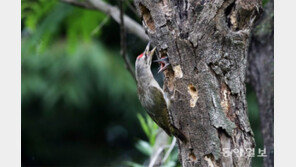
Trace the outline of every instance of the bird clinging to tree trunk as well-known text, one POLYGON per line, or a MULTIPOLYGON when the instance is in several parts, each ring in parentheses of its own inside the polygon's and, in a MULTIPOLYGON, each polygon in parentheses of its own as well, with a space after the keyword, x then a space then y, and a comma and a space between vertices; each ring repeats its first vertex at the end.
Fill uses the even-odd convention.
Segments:
MULTIPOLYGON (((145 50, 142 54, 138 56, 135 64, 138 93, 139 99, 142 105, 151 118, 170 136, 172 135, 176 137, 182 141, 186 143, 187 140, 185 136, 172 124, 169 113, 170 101, 157 82, 154 78, 151 69, 152 59, 156 48, 154 48, 149 52, 150 44, 149 42, 145 50)), ((166 70, 169 65, 167 58, 162 58, 155 61, 161 63, 161 67, 159 72, 166 70)))

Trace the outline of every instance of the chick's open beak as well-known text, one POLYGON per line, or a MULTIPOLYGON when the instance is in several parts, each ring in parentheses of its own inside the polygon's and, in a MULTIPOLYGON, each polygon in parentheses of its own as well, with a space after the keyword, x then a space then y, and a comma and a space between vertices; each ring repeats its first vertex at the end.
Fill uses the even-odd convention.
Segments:
POLYGON ((162 72, 167 69, 170 64, 167 56, 165 57, 164 57, 154 61, 155 62, 161 63, 160 64, 160 68, 158 72, 158 73, 162 72))

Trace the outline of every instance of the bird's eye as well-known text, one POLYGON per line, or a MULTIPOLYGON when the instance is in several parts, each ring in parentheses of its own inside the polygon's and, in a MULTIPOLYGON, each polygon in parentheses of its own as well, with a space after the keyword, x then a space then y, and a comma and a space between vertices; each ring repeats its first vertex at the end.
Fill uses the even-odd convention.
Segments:
POLYGON ((143 57, 144 54, 143 53, 141 54, 136 58, 139 59, 142 57, 143 57))

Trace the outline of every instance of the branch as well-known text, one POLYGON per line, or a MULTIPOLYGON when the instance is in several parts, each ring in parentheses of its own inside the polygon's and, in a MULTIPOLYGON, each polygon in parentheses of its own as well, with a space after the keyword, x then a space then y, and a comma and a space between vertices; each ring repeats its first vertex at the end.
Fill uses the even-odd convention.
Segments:
POLYGON ((150 162, 148 166, 148 167, 153 166, 160 166, 162 164, 163 156, 163 152, 165 148, 169 148, 169 144, 168 141, 169 137, 163 130, 159 128, 159 130, 155 140, 155 143, 153 147, 153 152, 150 157, 150 162))
POLYGON ((128 57, 126 53, 126 36, 124 24, 124 19, 123 14, 124 16, 123 5, 123 0, 120 0, 119 4, 120 8, 120 30, 121 42, 120 40, 121 48, 121 55, 123 58, 125 62, 126 66, 126 67, 133 77, 136 82, 135 73, 128 57))
POLYGON ((92 31, 91 35, 94 35, 95 34, 106 24, 110 17, 108 16, 109 17, 105 17, 103 21, 92 31))
MULTIPOLYGON (((150 162, 148 167, 153 167, 156 163, 157 160, 162 152, 165 148, 170 147, 168 146, 162 146, 160 147, 159 147, 155 154, 152 158, 150 162)), ((159 166, 158 163, 157 166, 159 166)))
MULTIPOLYGON (((60 0, 63 2, 76 6, 94 10, 98 10, 106 14, 111 16, 116 22, 120 24, 120 10, 116 7, 113 6, 106 3, 101 0, 87 0, 83 2, 80 2, 76 0, 60 0)), ((132 33, 137 36, 144 41, 148 41, 149 39, 147 35, 146 36, 145 31, 140 24, 139 24, 128 16, 126 15, 123 16, 124 20, 124 24, 126 29, 131 33, 132 33)))
POLYGON ((176 144, 176 137, 173 137, 173 140, 169 148, 164 157, 162 161, 162 164, 164 164, 168 158, 170 154, 174 148, 176 144))
POLYGON ((155 140, 155 143, 153 147, 153 152, 150 157, 150 162, 148 166, 149 167, 157 166, 161 166, 163 157, 163 153, 164 149, 169 148, 169 144, 168 142, 169 136, 161 129, 159 129, 157 136, 155 140))

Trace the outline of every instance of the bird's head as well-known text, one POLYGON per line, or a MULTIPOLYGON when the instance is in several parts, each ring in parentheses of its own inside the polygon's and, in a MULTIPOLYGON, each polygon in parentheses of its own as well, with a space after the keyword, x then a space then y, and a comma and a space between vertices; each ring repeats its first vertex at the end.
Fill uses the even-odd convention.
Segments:
POLYGON ((150 51, 149 52, 150 46, 150 41, 146 47, 145 51, 137 57, 136 62, 136 69, 138 65, 139 68, 139 66, 148 67, 150 68, 152 61, 154 52, 155 52, 156 47, 155 47, 150 51))
POLYGON ((137 57, 135 65, 136 72, 136 76, 139 77, 138 75, 145 76, 143 75, 150 74, 151 72, 150 67, 151 67, 153 56, 156 49, 156 47, 155 47, 150 51, 149 52, 150 46, 150 41, 146 47, 145 51, 137 57))

